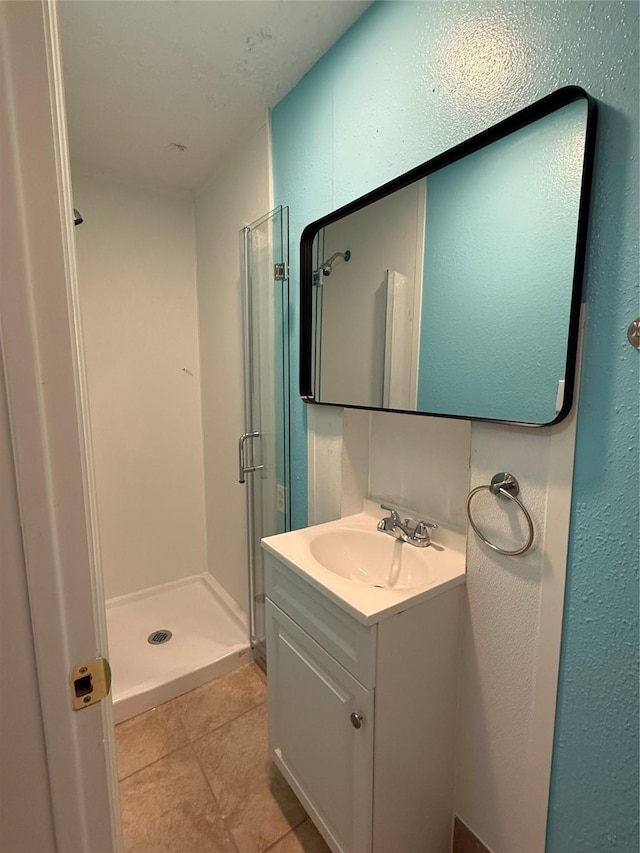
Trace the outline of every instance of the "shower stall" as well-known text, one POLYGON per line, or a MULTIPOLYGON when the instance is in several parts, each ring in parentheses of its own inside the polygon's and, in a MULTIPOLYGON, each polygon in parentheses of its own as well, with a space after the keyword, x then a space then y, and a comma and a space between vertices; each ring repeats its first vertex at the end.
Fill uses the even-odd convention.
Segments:
POLYGON ((163 199, 98 178, 73 178, 78 207, 75 234, 90 419, 97 530, 104 581, 115 722, 128 719, 264 654, 264 600, 260 538, 289 528, 288 209, 279 208, 237 232, 245 253, 236 287, 218 278, 193 238, 193 204, 179 199, 163 199), (244 430, 238 459, 238 427, 244 430))

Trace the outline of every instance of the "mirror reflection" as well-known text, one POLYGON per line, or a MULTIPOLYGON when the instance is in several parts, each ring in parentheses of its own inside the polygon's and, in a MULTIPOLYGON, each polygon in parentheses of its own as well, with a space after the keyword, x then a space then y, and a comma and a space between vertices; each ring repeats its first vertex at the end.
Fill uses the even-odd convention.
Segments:
POLYGON ((303 271, 303 288, 308 288, 306 325, 312 337, 302 374, 307 370, 314 402, 546 425, 567 414, 573 382, 577 299, 573 302, 589 105, 585 95, 367 204, 320 220, 313 234, 311 261, 303 271))

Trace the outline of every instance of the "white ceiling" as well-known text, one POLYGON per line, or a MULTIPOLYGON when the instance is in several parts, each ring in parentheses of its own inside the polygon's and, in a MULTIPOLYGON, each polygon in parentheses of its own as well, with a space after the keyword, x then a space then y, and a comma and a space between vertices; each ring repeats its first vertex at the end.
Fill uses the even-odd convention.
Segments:
POLYGON ((61 0, 59 8, 71 157, 73 164, 148 186, 197 189, 231 149, 263 123, 266 109, 276 104, 370 4, 370 0, 61 0))

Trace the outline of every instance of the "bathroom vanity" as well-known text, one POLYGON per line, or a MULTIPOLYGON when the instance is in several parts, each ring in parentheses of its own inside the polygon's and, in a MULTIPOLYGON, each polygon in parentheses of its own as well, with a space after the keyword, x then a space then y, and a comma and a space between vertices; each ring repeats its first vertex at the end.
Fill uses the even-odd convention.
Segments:
POLYGON ((464 537, 451 531, 439 530, 432 547, 418 548, 396 541, 375 529, 382 512, 368 502, 365 513, 263 540, 266 572, 269 734, 270 755, 307 810, 333 851, 340 853, 444 853, 451 850, 454 732, 456 704, 460 587, 464 580, 464 537))

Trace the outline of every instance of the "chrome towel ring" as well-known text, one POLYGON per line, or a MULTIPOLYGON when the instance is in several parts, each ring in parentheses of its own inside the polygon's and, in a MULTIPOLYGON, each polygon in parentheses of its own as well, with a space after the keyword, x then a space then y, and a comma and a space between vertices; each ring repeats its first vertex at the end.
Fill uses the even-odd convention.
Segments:
POLYGON ((499 553, 508 556, 518 556, 527 552, 533 543, 534 535, 534 528, 532 519, 530 514, 522 502, 517 496, 520 492, 518 481, 509 472, 502 472, 493 476, 490 485, 482 485, 471 490, 466 501, 466 511, 469 522, 473 530, 480 540, 489 547, 499 553), (528 537, 524 546, 515 550, 506 550, 499 547, 487 539, 478 528, 471 515, 470 505, 474 495, 483 490, 487 490, 498 497, 507 498, 517 504, 524 514, 529 528, 528 537))

